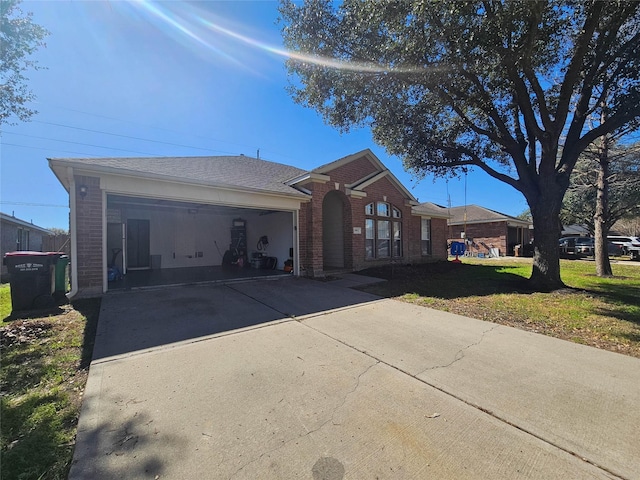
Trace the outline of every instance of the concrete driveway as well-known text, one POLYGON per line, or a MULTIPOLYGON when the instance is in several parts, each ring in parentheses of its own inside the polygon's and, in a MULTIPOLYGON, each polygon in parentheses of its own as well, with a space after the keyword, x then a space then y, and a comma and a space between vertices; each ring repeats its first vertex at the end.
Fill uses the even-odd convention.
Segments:
POLYGON ((70 479, 263 479, 389 479, 640 478, 640 360, 506 327, 373 296, 332 283, 292 278, 226 286, 189 286, 105 296, 103 301, 94 353, 81 416, 70 479))

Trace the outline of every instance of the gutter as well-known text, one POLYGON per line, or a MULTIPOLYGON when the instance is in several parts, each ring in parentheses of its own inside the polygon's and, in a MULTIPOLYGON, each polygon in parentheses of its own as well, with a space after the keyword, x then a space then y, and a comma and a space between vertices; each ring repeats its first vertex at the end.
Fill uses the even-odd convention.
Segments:
POLYGON ((76 190, 75 179, 73 173, 73 168, 69 166, 67 169, 67 174, 69 182, 70 219, 70 229, 71 257, 70 261, 71 267, 71 291, 66 294, 67 298, 70 300, 77 295, 78 291, 77 247, 77 232, 76 209, 76 190))
POLYGON ((101 174, 105 174, 122 177, 146 179, 186 185, 194 185, 203 187, 216 188, 224 190, 265 194, 278 197, 302 199, 308 196, 299 192, 295 187, 288 185, 293 191, 291 192, 282 192, 266 189, 245 187, 241 185, 225 184, 193 179, 188 179, 171 175, 159 174, 121 168, 82 164, 78 165, 62 159, 49 159, 51 167, 60 167, 75 168, 79 174, 86 174, 92 176, 101 176, 101 174))

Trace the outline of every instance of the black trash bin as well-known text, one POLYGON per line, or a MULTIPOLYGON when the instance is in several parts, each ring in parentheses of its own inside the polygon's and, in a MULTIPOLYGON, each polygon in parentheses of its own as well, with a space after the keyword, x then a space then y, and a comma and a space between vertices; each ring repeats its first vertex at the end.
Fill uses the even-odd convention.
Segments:
POLYGON ((16 251, 5 254, 3 261, 7 268, 9 274, 12 306, 12 310, 15 311, 49 307, 55 304, 53 296, 53 280, 56 264, 62 254, 53 252, 16 251))

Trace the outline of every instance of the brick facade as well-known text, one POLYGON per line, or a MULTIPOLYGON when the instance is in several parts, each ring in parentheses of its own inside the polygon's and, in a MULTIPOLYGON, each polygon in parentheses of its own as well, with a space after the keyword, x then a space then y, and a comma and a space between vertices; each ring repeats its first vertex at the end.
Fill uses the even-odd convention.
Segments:
POLYGON ((303 186, 313 194, 311 202, 302 206, 300 217, 300 254, 301 276, 321 277, 325 275, 323 253, 323 205, 325 196, 330 192, 335 191, 339 192, 343 202, 344 232, 344 270, 356 271, 378 265, 388 264, 392 261, 399 263, 409 263, 446 260, 446 238, 447 224, 446 219, 434 218, 431 225, 432 255, 423 256, 421 250, 421 217, 412 215, 412 208, 406 195, 388 177, 383 177, 362 189, 367 195, 363 197, 348 194, 346 185, 350 185, 379 171, 367 157, 362 157, 323 173, 331 179, 310 181, 303 186), (367 259, 365 249, 365 221, 367 217, 364 209, 368 203, 384 202, 401 211, 401 218, 388 218, 402 223, 402 256, 394 258, 367 259), (359 229, 359 233, 354 233, 354 228, 359 229))
MULTIPOLYGON (((327 234, 332 246, 327 242, 326 251, 331 254, 331 264, 345 264, 333 268, 345 271, 355 271, 378 265, 393 263, 413 263, 446 260, 446 218, 431 218, 431 231, 432 253, 423 257, 421 250, 421 217, 412 214, 413 197, 397 184, 395 179, 378 161, 365 154, 361 156, 354 155, 350 160, 337 161, 334 168, 328 165, 310 173, 310 179, 301 181, 298 185, 311 192, 311 201, 300 203, 298 222, 299 258, 301 276, 320 277, 325 276, 323 233, 327 234), (366 259, 366 204, 384 202, 401 212, 400 218, 394 217, 375 216, 370 218, 401 223, 402 252, 400 257, 366 259), (325 198, 331 193, 326 210, 342 209, 336 213, 337 220, 332 223, 331 230, 323 231, 323 215, 333 215, 323 208, 325 198), (357 181, 360 185, 355 192, 350 189, 357 181), (341 247, 344 255, 336 255, 341 247), (342 213, 342 227, 339 221, 342 213), (341 227, 343 238, 339 234, 341 227)), ((103 239, 106 234, 103 230, 103 195, 98 177, 75 175, 76 189, 70 194, 75 195, 75 238, 77 242, 76 266, 79 296, 101 295, 104 287, 104 277, 105 253, 103 249, 103 239), (80 186, 86 186, 86 195, 80 195, 80 186)))
POLYGON ((98 295, 102 294, 103 282, 103 253, 102 192, 100 188, 100 181, 98 177, 75 176, 76 190, 70 194, 75 194, 76 208, 77 265, 79 296, 85 296, 98 295), (87 190, 84 198, 80 193, 80 186, 86 186, 87 190))
MULTIPOLYGON (((501 256, 507 255, 508 251, 507 239, 508 231, 508 227, 506 222, 485 222, 487 223, 471 224, 466 225, 467 251, 472 255, 479 253, 489 254, 489 248, 498 248, 501 256)), ((448 241, 462 241, 461 233, 465 231, 465 225, 453 225, 449 227, 451 237, 448 241)))

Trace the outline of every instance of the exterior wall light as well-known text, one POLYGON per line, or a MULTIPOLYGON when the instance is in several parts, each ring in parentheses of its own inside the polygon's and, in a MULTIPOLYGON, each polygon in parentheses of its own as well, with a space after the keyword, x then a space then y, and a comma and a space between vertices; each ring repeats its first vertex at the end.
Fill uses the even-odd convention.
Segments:
POLYGON ((87 194, 88 188, 86 185, 80 185, 79 188, 79 193, 81 197, 82 198, 84 199, 85 198, 87 194))

